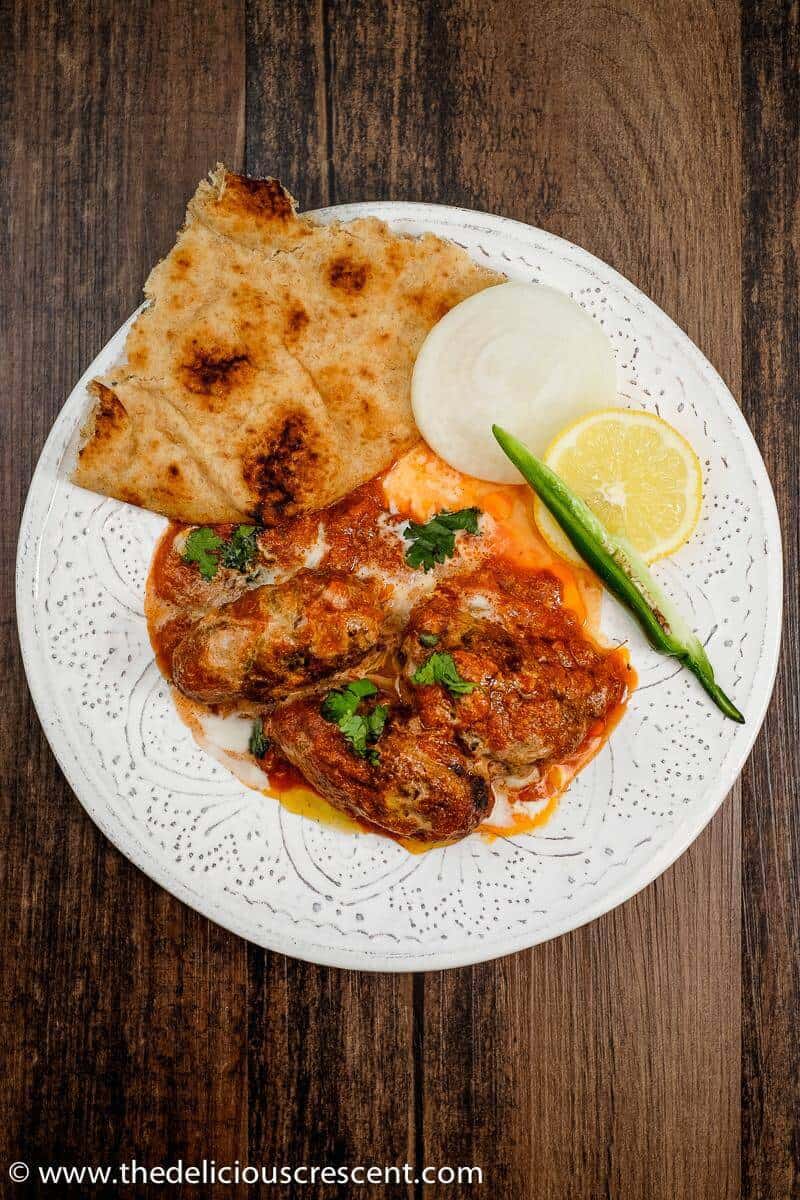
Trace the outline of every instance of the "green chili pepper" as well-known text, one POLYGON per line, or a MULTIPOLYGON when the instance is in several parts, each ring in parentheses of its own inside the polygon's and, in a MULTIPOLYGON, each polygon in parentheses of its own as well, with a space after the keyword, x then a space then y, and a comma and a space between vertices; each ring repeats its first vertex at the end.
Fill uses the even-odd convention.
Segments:
POLYGON ((492 431, 501 447, 552 514, 577 551, 619 601, 633 613, 654 649, 675 658, 691 671, 726 717, 743 724, 744 717, 715 681, 712 666, 700 641, 683 620, 659 587, 645 564, 627 540, 610 534, 582 500, 548 467, 534 456, 512 435, 493 424, 492 431))

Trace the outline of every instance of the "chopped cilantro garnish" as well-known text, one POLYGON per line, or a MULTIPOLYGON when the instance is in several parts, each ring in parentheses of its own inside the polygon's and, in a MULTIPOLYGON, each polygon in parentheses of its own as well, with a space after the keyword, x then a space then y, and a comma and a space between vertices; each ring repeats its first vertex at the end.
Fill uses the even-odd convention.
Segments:
POLYGON ((384 705, 378 705, 367 715, 368 733, 368 739, 374 741, 378 740, 382 734, 388 717, 388 707, 384 705))
POLYGON ((253 724, 248 744, 249 752, 257 758, 263 758, 269 748, 270 743, 264 732, 263 722, 260 717, 253 724))
POLYGON ((223 544, 223 540, 210 527, 200 527, 192 530, 186 538, 183 555, 185 562, 196 563, 203 578, 210 581, 215 575, 218 568, 217 552, 223 544))
POLYGON ((427 632, 421 632, 418 636, 418 642, 427 648, 430 648, 438 644, 439 640, 439 636, 433 633, 427 632))
POLYGON ((358 757, 366 757, 367 751, 367 737, 368 727, 365 717, 354 714, 350 714, 341 718, 338 723, 339 730, 350 744, 354 754, 358 757))
POLYGON ((417 685, 443 684, 453 695, 461 695, 468 694, 476 688, 476 683, 465 680, 461 677, 455 662, 450 654, 443 652, 435 652, 427 660, 411 677, 411 681, 417 685))
POLYGON ((256 553, 259 527, 250 525, 240 525, 234 531, 230 539, 225 542, 221 549, 219 560, 223 566, 244 572, 248 569, 256 553))
POLYGON ((478 534, 478 519, 481 511, 475 506, 454 512, 442 511, 424 525, 409 521, 403 530, 403 537, 412 544, 406 549, 405 558, 409 566, 416 568, 421 566, 425 572, 433 568, 436 563, 442 563, 455 553, 455 533, 460 530, 474 534, 478 534))
POLYGON ((354 715, 361 700, 377 693, 377 688, 370 680, 362 679, 347 684, 344 688, 334 690, 328 693, 323 703, 321 711, 324 718, 333 723, 338 723, 345 717, 354 715))
POLYGON ((324 719, 337 725, 357 757, 365 758, 374 766, 379 762, 379 754, 372 746, 382 735, 388 715, 388 706, 376 705, 368 714, 359 714, 357 710, 362 700, 378 693, 378 688, 367 679, 350 682, 343 688, 330 691, 323 701, 320 711, 324 719))
POLYGON ((209 580, 214 578, 220 565, 243 572, 248 569, 257 551, 257 540, 260 530, 257 526, 241 525, 236 528, 228 539, 221 538, 214 529, 206 526, 193 529, 187 536, 183 553, 184 560, 190 563, 196 563, 204 579, 209 580))

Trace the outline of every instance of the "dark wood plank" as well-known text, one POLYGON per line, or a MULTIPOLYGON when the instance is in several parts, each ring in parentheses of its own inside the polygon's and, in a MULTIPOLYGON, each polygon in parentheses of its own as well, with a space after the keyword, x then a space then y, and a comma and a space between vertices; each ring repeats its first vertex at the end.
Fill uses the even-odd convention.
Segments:
POLYGON ((797 805, 800 656, 798 587, 800 522, 798 430, 800 383, 800 216, 800 12, 797 5, 764 1, 743 4, 744 218, 743 265, 744 311, 743 336, 743 395, 745 411, 754 430, 775 487, 784 537, 786 594, 783 654, 773 701, 762 736, 743 774, 743 992, 744 1002, 742 1103, 744 1195, 750 1200, 782 1200, 800 1193, 800 1048, 797 1035, 800 1006, 800 823, 797 805))
MULTIPOLYGON (((336 971, 291 960, 250 947, 249 1063, 250 1157, 253 1162, 341 1166, 413 1163, 413 1080, 411 988, 409 976, 336 971)), ((357 1187, 366 1196, 406 1197, 414 1193, 405 1184, 357 1187)), ((304 1195, 331 1196, 329 1185, 303 1187, 304 1195)))
MULTIPOLYGON (((737 390, 739 382, 739 240, 738 14, 734 4, 516 5, 464 0, 437 5, 337 3, 329 23, 333 200, 421 197, 497 211, 539 224, 588 247, 639 283, 689 331, 737 390)), ((739 886, 738 798, 736 794, 689 854, 645 895, 588 929, 514 959, 428 978, 418 985, 420 1159, 426 1163, 479 1164, 495 1197, 556 1197, 733 1197, 738 1191, 739 886)))
POLYGON ((36 1161, 111 1162, 128 1154, 152 1163, 211 1154, 233 1160, 246 1144, 244 1054, 246 947, 167 895, 120 856, 88 819, 63 780, 44 741, 24 685, 13 623, 13 542, 30 473, 50 426, 78 374, 138 302, 148 268, 170 245, 195 182, 219 156, 241 162, 243 147, 244 28, 238 0, 207 6, 44 2, 3 8, 2 150, 5 206, 0 337, 4 562, 0 659, 6 693, 0 747, 3 817, 0 1003, 5 1059, 0 1102, 4 1166, 15 1157, 36 1161))
POLYGON ((274 0, 270 3, 246 3, 247 74, 246 83, 246 165, 249 173, 258 176, 275 175, 298 198, 302 209, 309 210, 330 203, 330 169, 326 86, 327 80, 325 26, 322 0, 298 4, 288 0, 274 0))

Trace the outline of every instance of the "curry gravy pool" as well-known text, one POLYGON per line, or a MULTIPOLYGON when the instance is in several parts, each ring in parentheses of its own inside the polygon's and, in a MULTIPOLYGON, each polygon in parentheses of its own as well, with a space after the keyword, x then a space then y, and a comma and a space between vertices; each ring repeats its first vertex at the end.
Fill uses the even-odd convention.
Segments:
MULTIPOLYGON (((591 643, 605 651, 599 629, 601 589, 594 577, 557 557, 538 535, 531 514, 531 495, 524 486, 488 484, 458 473, 421 444, 404 455, 384 476, 372 481, 329 509, 293 520, 292 525, 261 533, 259 565, 246 584, 227 571, 211 584, 188 572, 180 554, 187 527, 172 522, 156 549, 147 584, 146 611, 151 639, 161 669, 170 680, 172 653, 176 644, 207 607, 231 601, 251 587, 281 582, 299 570, 312 571, 323 565, 356 576, 385 580, 387 603, 399 623, 444 580, 482 564, 499 575, 509 571, 548 571, 560 581, 563 607, 574 613, 591 643), (403 562, 403 518, 425 523, 442 510, 453 511, 475 506, 482 513, 479 537, 459 536, 455 557, 434 572, 408 571, 403 562)), ((233 772, 245 785, 277 799, 289 810, 342 830, 387 833, 338 810, 309 786, 302 774, 271 747, 259 761, 247 750, 253 723, 264 710, 264 703, 249 701, 208 705, 172 689, 177 710, 200 746, 233 772)), ((605 718, 590 725, 576 751, 536 774, 534 781, 494 787, 495 803, 477 829, 488 838, 529 831, 548 821, 571 780, 599 751, 622 715, 636 679, 624 649, 612 651, 625 675, 626 692, 605 718)), ((391 656, 368 671, 357 667, 347 673, 384 679, 391 656)), ((415 853, 441 843, 395 838, 415 853)))

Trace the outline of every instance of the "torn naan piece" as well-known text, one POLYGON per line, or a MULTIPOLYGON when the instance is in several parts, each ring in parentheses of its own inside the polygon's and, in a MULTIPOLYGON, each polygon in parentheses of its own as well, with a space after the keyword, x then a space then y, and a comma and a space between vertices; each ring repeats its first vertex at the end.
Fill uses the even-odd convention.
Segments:
POLYGON ((72 479, 77 484, 182 521, 207 524, 250 519, 268 525, 295 513, 323 508, 384 469, 418 439, 409 397, 414 358, 430 328, 455 304, 504 278, 473 263, 465 251, 432 235, 404 238, 373 217, 325 226, 297 215, 294 200, 275 179, 250 180, 219 167, 196 191, 174 248, 152 271, 144 290, 150 303, 131 328, 126 343, 126 361, 91 388, 95 400, 72 479))

